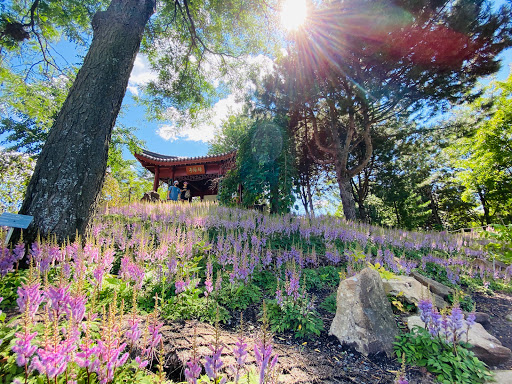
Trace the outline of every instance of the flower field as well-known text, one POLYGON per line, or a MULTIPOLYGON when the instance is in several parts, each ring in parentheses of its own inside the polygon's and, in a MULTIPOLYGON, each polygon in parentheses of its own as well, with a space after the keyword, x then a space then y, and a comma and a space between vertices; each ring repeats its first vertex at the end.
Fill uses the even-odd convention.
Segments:
MULTIPOLYGON (((170 380, 194 382, 276 382, 280 362, 272 347, 272 336, 288 332, 301 339, 327 332, 317 309, 333 311, 336 307, 334 292, 341 278, 349 277, 369 265, 382 273, 392 275, 408 274, 414 269, 451 287, 467 290, 511 290, 512 268, 496 268, 489 261, 484 242, 474 233, 412 232, 382 228, 325 217, 311 219, 289 215, 271 216, 253 211, 221 207, 213 204, 131 204, 97 216, 86 238, 60 245, 51 239, 41 239, 28 249, 30 269, 19 269, 18 264, 26 254, 22 244, 12 249, 2 248, 0 264, 3 319, 7 317, 0 329, 0 375, 5 382, 58 383, 166 382, 170 380), (216 339, 211 340, 210 354, 200 356, 193 342, 182 377, 171 376, 164 368, 163 357, 164 342, 160 331, 165 321, 199 320, 221 326, 234 318, 238 320, 248 307, 257 308, 261 329, 254 335, 248 335, 242 327, 236 348, 227 351, 216 339), (255 367, 247 368, 246 360, 248 353, 255 354, 255 367), (224 363, 225 355, 231 355, 234 364, 224 363)), ((460 300, 461 309, 471 311, 471 299, 460 300)))

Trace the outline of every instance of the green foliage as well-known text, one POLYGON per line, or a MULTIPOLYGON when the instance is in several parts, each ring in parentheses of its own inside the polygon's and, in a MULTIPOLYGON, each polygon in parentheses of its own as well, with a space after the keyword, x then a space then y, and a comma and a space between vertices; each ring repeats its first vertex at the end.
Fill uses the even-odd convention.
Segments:
POLYGON ((439 227, 441 223, 433 216, 432 207, 432 197, 433 187, 431 177, 432 170, 436 168, 438 159, 436 155, 439 151, 438 146, 439 139, 426 129, 422 129, 404 119, 390 122, 381 126, 373 141, 375 159, 372 163, 376 176, 372 181, 372 195, 368 197, 368 215, 371 222, 376 224, 410 229, 439 227), (388 136, 394 136, 396 140, 389 140, 388 136))
POLYGON ((0 212, 6 211, 13 213, 17 213, 20 207, 24 197, 26 188, 31 177, 35 166, 35 161, 28 156, 20 153, 0 151, 0 156, 2 160, 0 163, 0 212))
POLYGON ((238 93, 246 87, 245 81, 254 71, 249 61, 234 59, 249 53, 277 52, 278 35, 276 31, 277 21, 275 12, 270 12, 268 3, 261 1, 244 2, 239 0, 228 2, 215 0, 187 3, 186 10, 169 1, 162 2, 162 7, 152 20, 151 27, 143 40, 141 49, 148 57, 153 70, 160 73, 158 78, 148 83, 142 100, 152 116, 174 121, 178 128, 183 125, 198 124, 210 118, 200 113, 204 108, 212 105, 232 90, 238 93), (218 53, 231 56, 230 61, 211 54, 218 53))
POLYGON ((415 311, 417 307, 416 306, 415 304, 412 304, 406 301, 403 292, 399 292, 399 294, 395 296, 389 295, 388 294, 388 299, 392 305, 394 309, 402 313, 409 313, 415 311))
POLYGON ((322 283, 329 287, 338 287, 341 278, 343 274, 340 267, 330 266, 322 266, 318 268, 318 274, 322 283))
POLYGON ((490 239, 490 242, 486 244, 486 248, 491 254, 494 258, 500 261, 508 264, 512 264, 512 226, 494 224, 491 230, 485 232, 487 238, 490 239))
POLYGON ((396 352, 399 359, 404 355, 407 364, 424 367, 429 371, 436 375, 438 380, 444 384, 463 384, 484 383, 491 379, 492 375, 485 364, 475 357, 474 353, 461 345, 456 346, 456 355, 454 352, 452 346, 447 344, 438 338, 432 338, 427 330, 417 327, 412 332, 404 334, 398 337, 398 341, 394 343, 396 352))
MULTIPOLYGON (((0 323, 0 358, 3 362, 0 365, 0 376, 4 382, 9 383, 13 383, 15 378, 19 378, 24 383, 24 367, 19 367, 16 363, 16 355, 12 353, 12 349, 16 336, 17 327, 12 324, 5 324, 2 320, 0 323)), ((32 381, 33 384, 36 381, 32 381)))
POLYGON ((211 298, 207 298, 202 295, 202 290, 195 286, 193 282, 186 288, 186 290, 175 296, 171 297, 163 303, 161 310, 164 318, 174 320, 178 320, 197 319, 208 322, 212 324, 217 320, 217 309, 218 311, 218 321, 225 322, 230 318, 229 312, 224 307, 220 306, 211 298))
POLYGON ((222 287, 217 297, 217 301, 222 305, 234 310, 244 310, 249 306, 260 302, 262 297, 262 292, 260 287, 251 282, 249 283, 242 283, 228 284, 222 287))
MULTIPOLYGON (((152 190, 153 186, 153 177, 149 172, 139 166, 137 161, 133 160, 125 160, 123 157, 123 151, 128 149, 133 153, 140 150, 144 143, 135 136, 135 127, 127 128, 121 125, 116 125, 113 130, 109 150, 109 154, 107 162, 107 171, 100 199, 100 203, 107 203, 111 206, 114 206, 139 200, 145 192, 152 190)), ((158 191, 161 199, 166 199, 166 188, 160 188, 158 191)))
POLYGON ((16 301, 18 297, 17 289, 25 279, 28 273, 28 268, 23 270, 18 270, 17 272, 13 272, 9 273, 1 279, 0 290, 0 297, 3 297, 3 299, 0 303, 0 309, 14 308, 17 304, 16 301))
POLYGON ((253 121, 245 115, 230 115, 227 120, 222 123, 220 131, 209 144, 208 154, 220 154, 230 152, 234 150, 238 150, 248 134, 253 121))
POLYGON ((326 298, 319 306, 321 308, 330 313, 335 314, 337 309, 337 292, 333 292, 328 296, 326 298))
POLYGON ((425 269, 417 269, 418 273, 419 273, 448 286, 453 286, 453 284, 448 280, 446 268, 443 267, 435 263, 431 262, 427 262, 425 269))
POLYGON ((459 118, 459 124, 464 124, 467 129, 454 139, 445 151, 450 160, 450 165, 454 169, 453 180, 462 187, 462 197, 465 202, 471 203, 475 206, 481 206, 481 210, 477 212, 482 224, 490 224, 496 222, 502 222, 506 224, 512 222, 512 199, 510 192, 512 185, 512 178, 510 171, 512 164, 512 157, 510 149, 510 138, 512 134, 512 105, 511 101, 512 89, 512 73, 505 82, 495 82, 487 89, 491 92, 490 96, 478 99, 467 107, 466 113, 459 118), (474 121, 474 115, 484 117, 479 121, 474 121))
POLYGON ((305 286, 308 291, 312 289, 322 289, 323 287, 323 283, 321 279, 317 270, 307 268, 309 269, 304 269, 302 272, 303 280, 305 284, 305 286))
POLYGON ((101 290, 98 296, 98 305, 101 306, 105 305, 106 306, 111 303, 115 294, 117 298, 117 302, 120 303, 123 298, 126 303, 130 303, 131 301, 133 289, 131 285, 114 275, 106 274, 103 280, 103 285, 101 290))
POLYGON ((254 122, 250 128, 248 134, 243 138, 237 154, 237 169, 229 172, 221 183, 219 194, 219 202, 228 205, 233 203, 233 199, 237 196, 239 183, 243 185, 242 204, 246 207, 259 203, 269 203, 271 213, 287 213, 294 201, 294 197, 292 193, 295 172, 293 158, 290 154, 290 143, 285 131, 286 123, 285 119, 277 119, 271 120, 254 122))
POLYGON ((389 280, 397 277, 397 275, 392 272, 385 269, 384 266, 380 265, 380 263, 372 264, 373 263, 368 263, 368 267, 372 269, 377 271, 382 279, 389 280))
POLYGON ((472 299, 471 295, 464 294, 463 292, 457 292, 454 298, 454 295, 450 294, 446 297, 446 302, 447 300, 448 304, 453 305, 455 301, 457 302, 462 310, 469 313, 475 311, 475 304, 473 300, 472 299))
POLYGON ((269 295, 271 295, 275 293, 277 286, 277 279, 275 273, 271 271, 267 270, 262 270, 254 273, 252 280, 254 284, 262 289, 262 291, 269 295))
POLYGON ((308 337, 313 334, 319 336, 323 328, 323 321, 318 313, 311 305, 311 299, 306 296, 305 298, 300 298, 296 301, 289 299, 284 300, 281 306, 274 300, 267 301, 267 316, 273 332, 283 332, 289 330, 294 332, 296 338, 308 337))
POLYGON ((2 140, 3 144, 9 144, 11 150, 23 150, 33 155, 39 153, 57 114, 63 103, 74 78, 74 73, 70 72, 64 77, 54 73, 55 78, 50 80, 35 80, 28 83, 24 74, 18 74, 4 68, 0 66, 0 80, 3 86, 0 95, 0 101, 5 109, 6 115, 0 122, 0 134, 6 135, 2 140))

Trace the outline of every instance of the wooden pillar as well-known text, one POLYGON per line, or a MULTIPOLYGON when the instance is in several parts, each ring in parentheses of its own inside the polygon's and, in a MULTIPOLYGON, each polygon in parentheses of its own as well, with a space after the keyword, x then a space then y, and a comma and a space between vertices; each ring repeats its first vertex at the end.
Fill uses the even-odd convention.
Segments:
POLYGON ((153 187, 153 191, 156 192, 157 192, 159 184, 160 168, 159 166, 156 166, 155 170, 155 174, 153 187))

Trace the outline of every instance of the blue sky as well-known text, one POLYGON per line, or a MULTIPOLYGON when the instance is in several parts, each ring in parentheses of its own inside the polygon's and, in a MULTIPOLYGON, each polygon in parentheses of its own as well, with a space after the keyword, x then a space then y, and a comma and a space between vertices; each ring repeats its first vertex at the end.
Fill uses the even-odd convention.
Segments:
MULTIPOLYGON (((148 61, 143 55, 139 54, 136 59, 127 90, 123 103, 122 112, 116 121, 126 127, 136 127, 135 135, 146 142, 146 149, 155 152, 167 155, 186 156, 201 156, 206 154, 208 150, 208 141, 212 139, 223 121, 231 114, 242 111, 243 102, 237 102, 235 94, 231 94, 224 98, 218 100, 208 115, 209 117, 206 121, 199 123, 194 127, 189 126, 179 130, 175 128, 172 120, 166 121, 155 121, 147 118, 144 107, 137 104, 133 97, 142 94, 142 87, 156 75, 151 72, 148 61)), ((261 55, 256 57, 252 56, 245 60, 251 64, 262 64, 261 74, 268 72, 273 62, 268 58, 261 55)), ((245 82, 245 89, 254 87, 250 82, 245 82)), ((127 158, 132 159, 133 155, 126 153, 127 158)))

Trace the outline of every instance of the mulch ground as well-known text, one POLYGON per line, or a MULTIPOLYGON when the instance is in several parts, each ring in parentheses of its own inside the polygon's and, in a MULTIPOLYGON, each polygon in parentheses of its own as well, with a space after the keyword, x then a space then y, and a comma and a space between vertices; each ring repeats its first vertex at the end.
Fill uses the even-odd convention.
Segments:
MULTIPOLYGON (((292 333, 279 334, 274 337, 274 350, 279 355, 280 383, 347 383, 370 384, 392 384, 401 365, 396 359, 391 359, 383 355, 365 357, 353 349, 343 347, 335 337, 327 335, 334 315, 318 308, 324 322, 324 331, 319 335, 306 339, 295 339, 292 333)), ((197 335, 196 342, 199 354, 203 356, 210 353, 208 347, 215 338, 215 328, 210 325, 194 321, 168 323, 161 329, 165 340, 166 370, 170 379, 183 380, 183 366, 190 356, 195 331, 197 335)), ((512 322, 507 321, 505 317, 512 311, 512 295, 497 293, 491 296, 480 293, 472 293, 478 311, 488 313, 491 321, 485 325, 487 331, 498 338, 504 346, 512 349, 512 322)), ((231 322, 220 327, 220 340, 224 347, 223 353, 224 367, 233 363, 231 352, 238 336, 239 315, 233 314, 231 322)), ((248 365, 255 368, 254 354, 252 350, 254 343, 254 338, 261 325, 255 321, 257 309, 249 307, 244 313, 246 342, 249 346, 248 365)), ((411 384, 430 384, 435 383, 434 377, 423 369, 407 367, 407 376, 411 384)), ((512 358, 507 362, 492 369, 512 369, 512 358)), ((402 319, 397 317, 398 324, 402 324, 402 319)), ((320 295, 319 303, 325 298, 320 295)))
MULTIPOLYGON (((401 367, 401 363, 384 355, 378 355, 366 357, 351 348, 343 347, 335 337, 327 335, 334 315, 317 307, 324 322, 324 331, 318 336, 313 336, 308 339, 297 339, 291 332, 274 336, 274 350, 279 356, 279 383, 327 383, 392 384, 401 367)), ((215 328, 211 325, 195 321, 183 321, 181 322, 166 322, 161 330, 164 341, 165 362, 164 367, 168 378, 177 381, 184 381, 184 367, 190 356, 194 339, 194 331, 197 335, 196 342, 198 353, 202 356, 211 354, 208 346, 215 340, 215 328)), ((471 294, 476 306, 477 311, 487 313, 491 322, 483 324, 487 331, 498 339, 506 347, 512 350, 512 323, 505 318, 512 310, 512 294, 498 293, 491 295, 475 292, 471 294)), ((224 348, 222 356, 225 367, 235 363, 231 353, 238 336, 240 313, 233 313, 230 323, 219 326, 220 341, 224 348)), ((249 307, 244 312, 244 332, 249 351, 247 362, 250 367, 255 368, 255 362, 253 349, 255 336, 259 330, 261 325, 257 320, 258 307, 249 307)), ((423 368, 407 367, 407 376, 411 384, 435 384, 435 378, 423 368)), ((512 359, 492 369, 512 370, 512 359)), ((318 302, 322 302, 329 293, 317 292, 318 302)), ((397 324, 403 328, 403 318, 397 315, 397 324)), ((13 310, 8 312, 8 319, 18 313, 13 310)))

